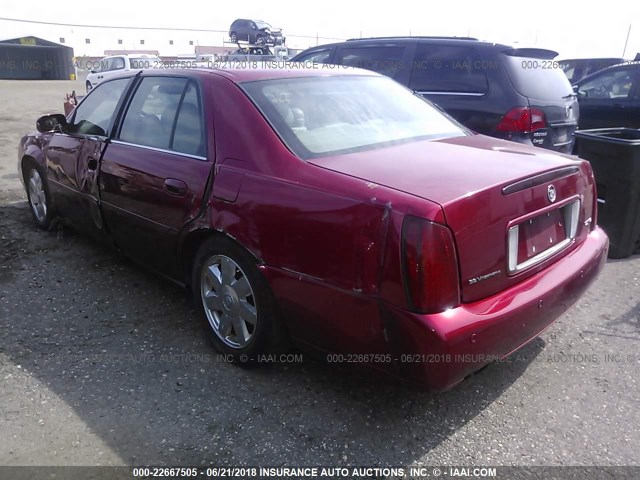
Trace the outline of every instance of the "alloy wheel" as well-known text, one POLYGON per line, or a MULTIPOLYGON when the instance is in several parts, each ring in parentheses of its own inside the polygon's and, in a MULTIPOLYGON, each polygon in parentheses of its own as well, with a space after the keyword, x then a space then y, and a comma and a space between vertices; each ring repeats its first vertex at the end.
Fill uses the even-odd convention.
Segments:
POLYGON ((42 179, 39 172, 34 168, 29 172, 28 183, 28 197, 30 205, 36 218, 40 222, 44 222, 46 218, 48 210, 47 201, 42 179))
POLYGON ((247 276, 234 260, 224 255, 214 255, 204 263, 201 275, 201 296, 206 316, 210 326, 219 338, 228 346, 235 349, 245 348, 255 336, 258 314, 253 289, 247 276))

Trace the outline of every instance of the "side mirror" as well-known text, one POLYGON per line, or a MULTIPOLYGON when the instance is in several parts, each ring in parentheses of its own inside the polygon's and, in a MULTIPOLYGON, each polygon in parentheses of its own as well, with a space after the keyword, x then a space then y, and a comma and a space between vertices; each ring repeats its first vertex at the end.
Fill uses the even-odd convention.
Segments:
POLYGON ((94 69, 93 69, 89 71, 91 72, 89 73, 94 74, 98 72, 94 69))
POLYGON ((61 131, 67 124, 66 117, 62 114, 53 114, 40 117, 36 122, 36 127, 38 131, 43 133, 48 132, 61 131))
POLYGON ((576 95, 577 98, 585 98, 588 96, 588 92, 586 91, 580 90, 580 88, 578 85, 574 85, 573 87, 573 91, 576 95))

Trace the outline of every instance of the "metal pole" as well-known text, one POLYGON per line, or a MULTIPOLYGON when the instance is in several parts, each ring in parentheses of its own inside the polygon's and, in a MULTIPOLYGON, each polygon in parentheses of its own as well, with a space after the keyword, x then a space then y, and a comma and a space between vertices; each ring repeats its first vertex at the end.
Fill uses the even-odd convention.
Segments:
POLYGON ((626 51, 630 34, 631 28, 632 25, 630 23, 626 39, 622 57, 624 58, 626 51))

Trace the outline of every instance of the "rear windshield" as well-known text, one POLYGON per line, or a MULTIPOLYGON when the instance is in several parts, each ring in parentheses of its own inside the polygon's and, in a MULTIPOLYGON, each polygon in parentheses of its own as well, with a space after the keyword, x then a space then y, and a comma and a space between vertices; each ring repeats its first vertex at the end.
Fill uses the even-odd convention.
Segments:
POLYGON ((522 95, 529 98, 540 100, 559 100, 568 95, 572 95, 572 87, 559 62, 552 60, 517 56, 503 55, 508 74, 516 90, 522 95))
POLYGON ((427 139, 435 139, 467 135, 466 130, 429 103, 387 77, 349 76, 323 77, 291 78, 243 83, 242 87, 256 104, 289 148, 302 159, 374 149, 394 144, 427 139))

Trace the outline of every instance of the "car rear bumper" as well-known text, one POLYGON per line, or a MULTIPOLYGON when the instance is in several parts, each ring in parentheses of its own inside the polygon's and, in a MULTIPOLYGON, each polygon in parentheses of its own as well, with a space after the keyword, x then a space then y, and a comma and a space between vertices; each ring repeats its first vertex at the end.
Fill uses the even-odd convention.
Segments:
POLYGON ((462 381, 465 377, 489 363, 510 354, 538 336, 571 306, 595 279, 606 261, 608 246, 608 237, 600 228, 596 228, 580 246, 548 268, 507 290, 488 298, 461 306, 439 314, 423 315, 411 313, 394 306, 386 306, 386 324, 391 343, 394 347, 396 374, 425 385, 434 390, 445 390, 462 381))
POLYGON ((562 153, 569 154, 572 152, 575 142, 573 134, 577 127, 568 128, 570 132, 566 141, 554 144, 550 135, 540 138, 536 138, 537 132, 529 133, 510 133, 506 135, 496 132, 494 136, 498 138, 504 139, 531 146, 535 146, 562 153))

